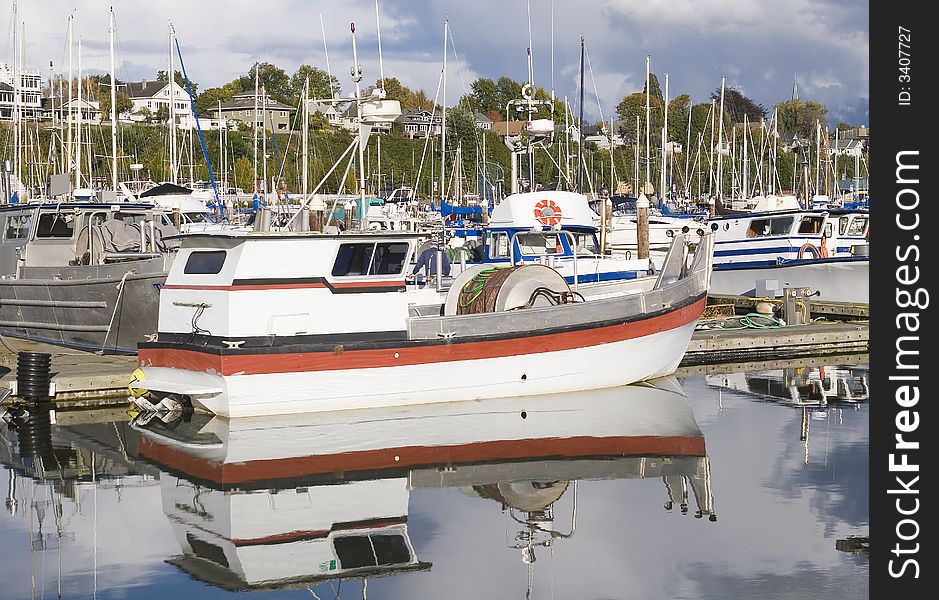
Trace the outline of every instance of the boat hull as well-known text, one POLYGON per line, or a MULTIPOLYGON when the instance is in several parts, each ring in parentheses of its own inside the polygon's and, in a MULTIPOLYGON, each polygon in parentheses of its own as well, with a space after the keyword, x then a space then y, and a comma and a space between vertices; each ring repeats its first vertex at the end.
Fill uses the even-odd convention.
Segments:
POLYGON ((583 330, 555 336, 533 336, 509 341, 519 350, 501 351, 493 341, 470 350, 454 348, 468 344, 438 345, 427 348, 430 358, 396 366, 393 361, 408 362, 410 356, 403 347, 399 353, 393 347, 376 351, 383 358, 375 359, 349 352, 342 368, 321 368, 329 358, 305 357, 301 353, 263 354, 239 363, 203 362, 197 352, 173 350, 163 354, 157 343, 140 348, 140 359, 149 389, 172 391, 189 396, 195 405, 225 417, 240 417, 462 401, 545 394, 621 386, 674 373, 684 353, 704 304, 703 297, 687 305, 650 318, 598 330, 583 330), (291 363, 302 369, 288 372, 291 363))
MULTIPOLYGON (((715 265, 711 275, 710 294, 715 295, 734 295, 755 296, 758 281, 777 282, 776 290, 786 287, 806 287, 820 292, 818 297, 820 301, 860 304, 869 304, 869 258, 844 258, 797 260, 777 264, 752 266, 715 265)), ((767 285, 771 290, 773 285, 767 285)))
POLYGON ((158 317, 160 288, 167 275, 162 257, 150 261, 140 261, 131 266, 125 264, 60 268, 25 269, 23 278, 0 280, 0 334, 86 350, 135 355, 137 344, 156 334, 158 317))

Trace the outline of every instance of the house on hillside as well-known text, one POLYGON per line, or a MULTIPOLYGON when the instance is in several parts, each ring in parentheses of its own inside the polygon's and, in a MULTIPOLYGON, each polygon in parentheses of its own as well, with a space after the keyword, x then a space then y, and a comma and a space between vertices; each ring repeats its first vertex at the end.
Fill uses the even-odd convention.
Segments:
POLYGON ((315 100, 310 100, 308 103, 308 110, 310 115, 321 114, 327 121, 330 126, 339 128, 342 111, 338 110, 334 104, 323 102, 319 102, 315 100))
POLYGON ((153 81, 143 80, 139 82, 129 82, 124 85, 124 91, 133 104, 130 112, 132 120, 138 120, 140 115, 145 115, 148 111, 151 116, 156 116, 161 109, 165 109, 169 115, 171 96, 177 125, 184 120, 189 120, 192 116, 191 104, 189 95, 185 89, 174 81, 170 84, 165 81, 153 81), (137 119, 132 115, 138 115, 137 119))
POLYGON ((484 114, 480 112, 474 112, 474 122, 477 129, 488 131, 492 129, 493 122, 489 117, 484 114))
POLYGON ((217 109, 210 111, 210 115, 217 120, 222 118, 227 122, 239 122, 253 128, 255 116, 257 120, 257 126, 276 132, 286 132, 290 130, 291 116, 296 109, 271 99, 263 90, 257 96, 252 92, 246 92, 236 95, 229 101, 221 104, 221 111, 217 109), (266 119, 264 109, 266 105, 266 119), (254 112, 257 106, 257 113, 254 112))
POLYGON ((437 136, 441 134, 442 130, 442 116, 425 109, 403 109, 401 114, 397 119, 403 126, 404 135, 412 139, 419 138, 423 139, 432 136, 437 136))

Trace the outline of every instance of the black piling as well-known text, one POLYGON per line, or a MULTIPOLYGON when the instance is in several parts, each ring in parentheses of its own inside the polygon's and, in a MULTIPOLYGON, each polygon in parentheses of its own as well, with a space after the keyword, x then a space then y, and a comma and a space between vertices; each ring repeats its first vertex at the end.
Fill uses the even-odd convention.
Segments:
POLYGON ((34 352, 19 352, 17 360, 17 396, 28 402, 36 402, 46 400, 51 397, 50 391, 51 373, 51 363, 52 355, 48 353, 34 352))

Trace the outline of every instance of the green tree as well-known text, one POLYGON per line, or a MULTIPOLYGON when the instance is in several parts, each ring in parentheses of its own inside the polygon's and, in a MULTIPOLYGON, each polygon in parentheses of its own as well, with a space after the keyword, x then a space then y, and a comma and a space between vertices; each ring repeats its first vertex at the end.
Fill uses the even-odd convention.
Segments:
MULTIPOLYGON (((619 127, 620 133, 630 140, 635 140, 637 135, 644 137, 646 128, 646 96, 644 92, 635 92, 624 97, 617 105, 616 109, 620 124, 619 127), (637 131, 637 115, 639 119, 639 131, 637 131)), ((664 100, 651 94, 649 100, 651 125, 650 138, 655 141, 664 123, 664 100)))
POLYGON ((206 115, 218 110, 218 104, 227 102, 233 98, 236 93, 230 88, 226 89, 227 85, 222 87, 209 88, 197 97, 195 104, 198 115, 206 115))
MULTIPOLYGON (((386 95, 386 99, 391 100, 396 100, 403 103, 412 93, 410 89, 402 84, 398 78, 394 77, 384 78, 384 87, 386 95)), ((374 88, 380 88, 382 83, 380 79, 375 82, 374 88)))
POLYGON ((159 122, 166 122, 169 118, 169 110, 167 105, 161 105, 157 110, 154 116, 154 119, 159 122))
MULTIPOLYGON (((743 123, 745 116, 751 122, 758 122, 767 116, 767 112, 765 108, 744 95, 738 89, 731 87, 725 87, 724 94, 724 109, 727 114, 733 123, 743 123)), ((711 99, 720 102, 720 90, 719 88, 711 94, 711 99)))
MULTIPOLYGON (((133 107, 133 103, 125 93, 119 90, 115 95, 116 107, 118 116, 127 112, 133 107)), ((106 119, 110 118, 111 100, 110 93, 106 94, 102 94, 99 102, 102 115, 102 119, 106 119)))
POLYGON ((255 83, 255 73, 257 72, 258 82, 272 99, 285 104, 291 104, 293 100, 291 86, 291 80, 284 70, 268 62, 260 62, 254 64, 245 76, 239 77, 239 83, 242 90, 253 90, 255 83))
POLYGON ((816 122, 821 123, 822 127, 826 126, 827 107, 823 104, 811 101, 789 100, 778 103, 773 107, 777 110, 779 131, 784 134, 795 134, 807 139, 815 134, 816 122))
POLYGON ((309 78, 310 86, 309 90, 310 98, 315 99, 329 99, 339 94, 342 89, 337 78, 318 68, 307 64, 302 64, 290 78, 290 92, 294 104, 298 103, 303 91, 306 79, 309 78))

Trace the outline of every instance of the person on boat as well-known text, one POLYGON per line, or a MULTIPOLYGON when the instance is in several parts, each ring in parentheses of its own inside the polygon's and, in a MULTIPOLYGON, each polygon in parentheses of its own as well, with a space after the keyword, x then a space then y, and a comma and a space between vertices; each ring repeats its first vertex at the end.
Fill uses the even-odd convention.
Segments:
MULTIPOLYGON (((408 279, 413 278, 419 273, 421 269, 425 269, 425 278, 428 279, 436 275, 437 260, 436 255, 441 250, 439 241, 434 239, 429 241, 425 248, 419 253, 418 258, 411 274, 408 275, 408 279)), ((440 252, 442 255, 442 265, 441 272, 442 276, 449 276, 451 271, 451 265, 446 252, 440 252)))

